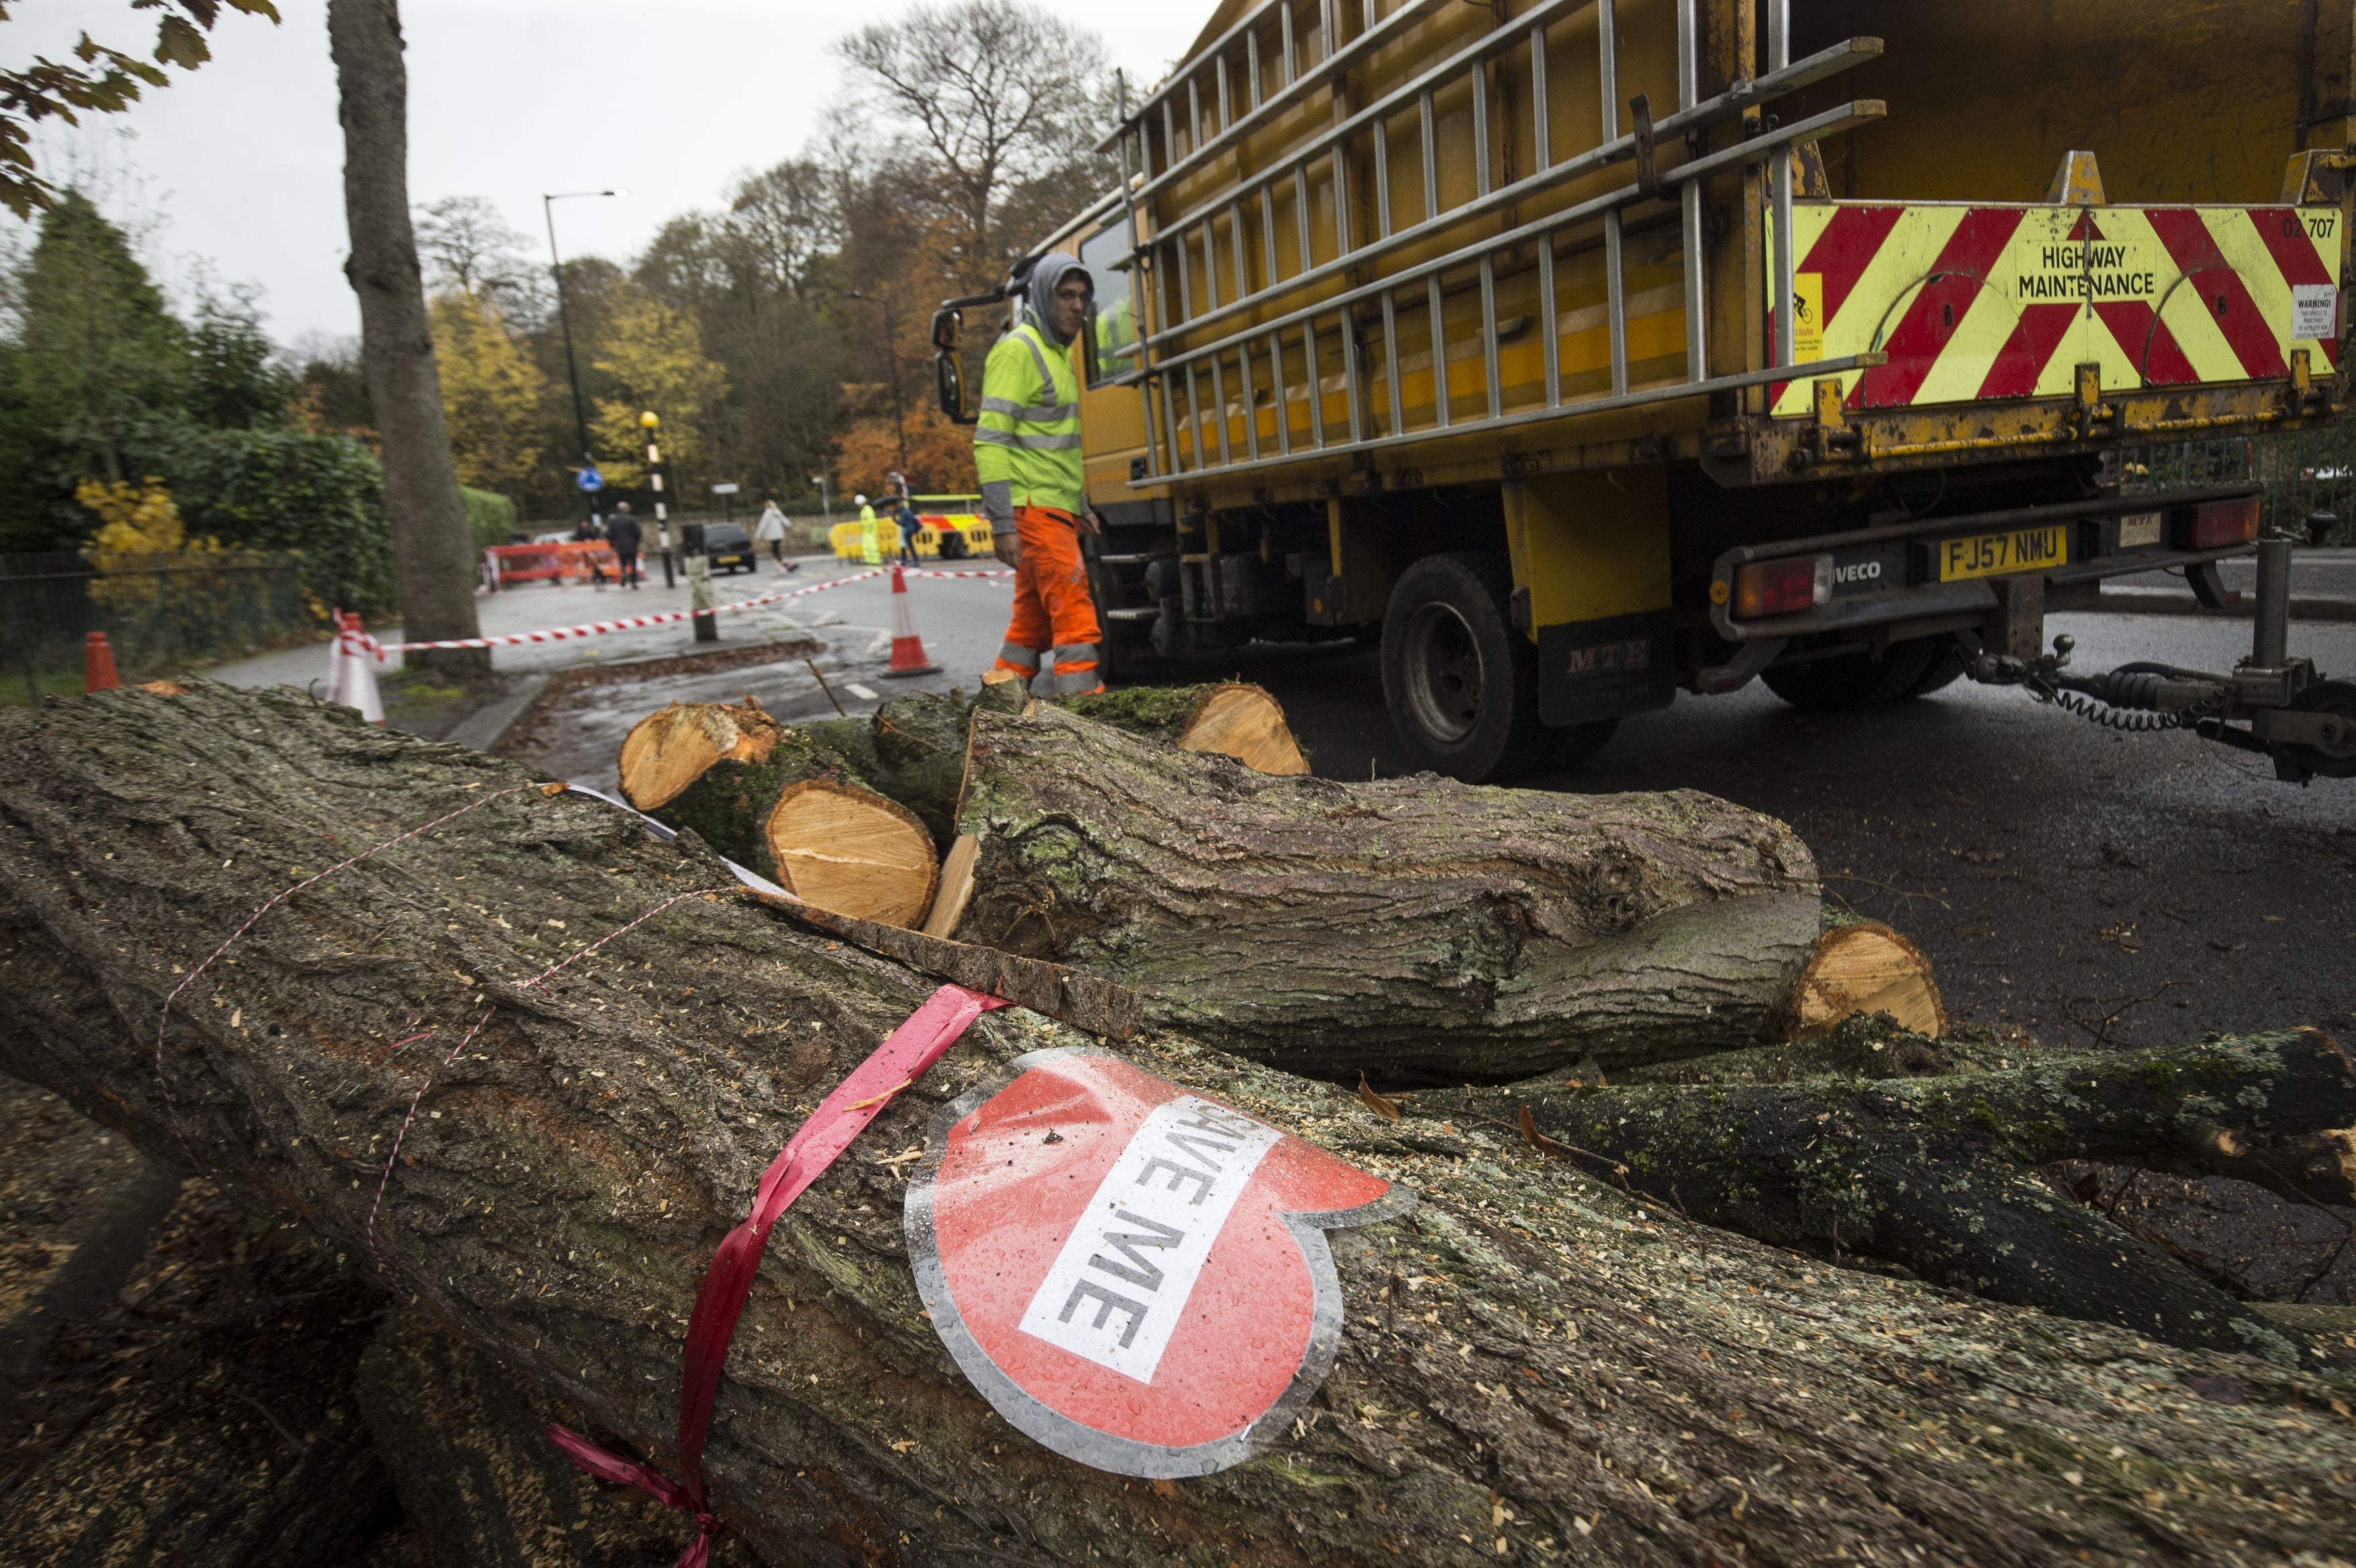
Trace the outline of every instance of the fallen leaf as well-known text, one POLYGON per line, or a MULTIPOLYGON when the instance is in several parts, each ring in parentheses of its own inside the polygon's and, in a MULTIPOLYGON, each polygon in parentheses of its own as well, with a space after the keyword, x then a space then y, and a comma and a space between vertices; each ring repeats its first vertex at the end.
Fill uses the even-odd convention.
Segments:
POLYGON ((2221 953, 2230 953, 2244 950, 2247 945, 2246 942, 2239 940, 2222 940, 2211 937, 2206 944, 2209 947, 2221 953))
POLYGON ((1519 1110, 1518 1125, 1526 1143, 1547 1157, 1566 1159, 1571 1157, 1565 1147, 1538 1131, 1528 1106, 1525 1104, 1519 1110))
POLYGON ((1403 1118, 1403 1113, 1396 1103, 1373 1090, 1363 1072, 1356 1093, 1363 1103, 1378 1115, 1386 1119, 1395 1120, 1403 1118))

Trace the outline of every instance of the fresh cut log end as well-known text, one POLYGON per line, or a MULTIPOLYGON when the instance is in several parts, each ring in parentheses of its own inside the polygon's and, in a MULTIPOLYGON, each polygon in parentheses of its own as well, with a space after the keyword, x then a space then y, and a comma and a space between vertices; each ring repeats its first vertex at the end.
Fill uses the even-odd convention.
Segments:
POLYGON ((1238 683, 1212 687, 1202 691, 1175 742, 1180 750, 1228 756, 1258 773, 1277 775, 1303 775, 1312 771, 1275 699, 1258 686, 1238 683))
POLYGON ((1853 1015, 1888 1014, 1907 1030, 1934 1038, 1944 1036, 1947 1021, 1929 959, 1905 937, 1880 923, 1864 922, 1835 927, 1819 939, 1795 983, 1783 1016, 1783 1039, 1789 1043, 1819 1036, 1853 1015))
POLYGON ((916 815, 894 801, 867 790, 825 779, 810 779, 786 786, 767 818, 764 837, 781 884, 803 900, 833 912, 897 926, 915 926, 932 906, 940 871, 931 836, 916 815))
POLYGON ((617 766, 620 786, 626 798, 638 810, 651 812, 673 801, 713 767, 723 761, 755 762, 766 760, 784 731, 749 695, 743 704, 696 704, 675 702, 648 716, 632 728, 621 746, 617 766))

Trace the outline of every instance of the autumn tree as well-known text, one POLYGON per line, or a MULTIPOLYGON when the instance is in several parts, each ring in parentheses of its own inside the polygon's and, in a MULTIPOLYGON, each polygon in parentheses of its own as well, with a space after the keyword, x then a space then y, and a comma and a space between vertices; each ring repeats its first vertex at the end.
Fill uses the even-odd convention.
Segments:
POLYGON ((525 238, 509 224, 492 201, 478 196, 453 196, 422 206, 414 224, 419 259, 431 289, 481 296, 497 306, 504 320, 522 326, 534 324, 542 311, 545 279, 540 268, 525 256, 525 238))
POLYGON ((626 488, 643 484, 645 435, 637 421, 643 411, 660 415, 666 465, 675 475, 701 472, 711 452, 707 422, 726 393, 725 369, 705 356, 701 334, 695 320, 634 286, 621 291, 592 363, 614 390, 595 400, 591 432, 609 483, 626 488))
POLYGON ((501 306, 492 294, 453 290, 434 296, 429 307, 453 461, 461 484, 514 497, 529 487, 541 465, 545 445, 549 386, 539 368, 512 335, 501 306))
POLYGON ((953 232, 955 277, 961 293, 996 283, 1032 232, 1010 226, 1009 197, 1019 189, 1050 194, 1064 216, 1118 178, 1093 148, 1110 119, 1109 76, 1098 38, 1023 0, 964 0, 946 7, 920 4, 898 22, 869 25, 838 43, 836 51, 853 70, 856 100, 906 136, 928 176, 930 202, 953 232))

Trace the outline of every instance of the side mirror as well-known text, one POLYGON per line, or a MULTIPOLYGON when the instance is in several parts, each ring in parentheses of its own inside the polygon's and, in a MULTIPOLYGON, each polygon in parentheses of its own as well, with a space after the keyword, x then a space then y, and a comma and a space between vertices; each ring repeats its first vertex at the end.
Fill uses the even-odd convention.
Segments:
POLYGON ((970 425, 978 421, 964 411, 961 369, 958 355, 952 347, 937 352, 935 365, 937 399, 943 414, 955 425, 970 425))
POLYGON ((930 324, 930 339, 936 350, 942 353, 952 353, 958 347, 962 313, 953 308, 943 308, 935 312, 930 324))

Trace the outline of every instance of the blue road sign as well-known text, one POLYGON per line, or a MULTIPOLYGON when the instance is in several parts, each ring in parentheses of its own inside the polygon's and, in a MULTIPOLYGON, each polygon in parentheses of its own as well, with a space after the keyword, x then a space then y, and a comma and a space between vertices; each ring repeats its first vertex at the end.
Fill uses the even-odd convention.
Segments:
POLYGON ((602 475, 594 466, 585 466, 578 471, 576 481, 578 487, 584 491, 593 493, 602 489, 604 483, 602 475))

